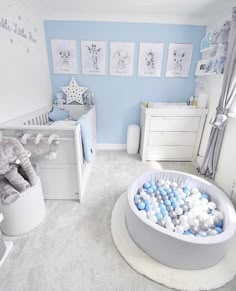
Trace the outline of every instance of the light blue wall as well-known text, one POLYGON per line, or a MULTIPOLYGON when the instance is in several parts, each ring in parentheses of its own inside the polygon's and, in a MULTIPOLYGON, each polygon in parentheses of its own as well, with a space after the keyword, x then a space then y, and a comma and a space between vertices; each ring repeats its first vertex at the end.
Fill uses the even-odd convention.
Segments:
POLYGON ((79 73, 76 79, 81 86, 86 86, 95 94, 97 109, 98 143, 110 143, 117 144, 126 143, 126 131, 129 123, 139 123, 139 105, 142 100, 152 101, 173 102, 185 102, 190 96, 194 94, 195 82, 195 70, 197 62, 200 58, 200 42, 205 34, 206 28, 202 26, 180 25, 156 24, 128 23, 102 22, 72 21, 45 21, 45 29, 53 93, 53 97, 59 91, 59 87, 68 85, 72 75, 57 75, 53 73, 52 61, 50 45, 50 39, 75 39, 77 42, 79 73), (109 61, 107 61, 107 76, 101 76, 81 75, 80 48, 80 40, 103 40, 107 41, 107 60, 109 60, 109 41, 124 41, 136 43, 135 51, 134 76, 130 77, 117 77, 109 75, 109 61), (162 74, 160 78, 137 77, 138 55, 138 46, 139 42, 161 42, 165 43, 163 64, 162 69, 162 74), (165 70, 167 59, 168 44, 173 42, 180 43, 194 43, 193 58, 189 78, 165 78, 165 70))

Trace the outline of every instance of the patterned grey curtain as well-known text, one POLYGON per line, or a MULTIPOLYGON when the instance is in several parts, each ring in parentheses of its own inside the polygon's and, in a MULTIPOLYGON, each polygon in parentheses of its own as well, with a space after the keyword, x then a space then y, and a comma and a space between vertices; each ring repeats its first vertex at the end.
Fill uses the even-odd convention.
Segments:
POLYGON ((220 100, 217 108, 216 109, 216 115, 212 127, 205 156, 202 165, 199 169, 200 173, 213 179, 215 178, 216 171, 220 153, 221 148, 223 140, 225 128, 227 124, 228 113, 233 101, 236 96, 236 7, 234 7, 233 12, 231 25, 231 29, 229 39, 228 50, 224 73, 223 85, 220 100))

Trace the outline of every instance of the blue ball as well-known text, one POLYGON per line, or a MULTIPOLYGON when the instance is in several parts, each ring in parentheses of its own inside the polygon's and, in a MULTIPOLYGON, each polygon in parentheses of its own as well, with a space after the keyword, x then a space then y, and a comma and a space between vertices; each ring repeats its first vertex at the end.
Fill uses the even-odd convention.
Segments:
POLYGON ((152 194, 154 192, 152 188, 148 188, 147 191, 148 194, 152 194))
POLYGON ((183 189, 183 191, 188 197, 190 195, 190 191, 187 189, 183 189))
POLYGON ((201 196, 201 198, 205 198, 205 199, 209 200, 209 195, 207 193, 203 193, 201 196))
POLYGON ((155 184, 150 187, 155 191, 157 190, 157 188, 155 184))
POLYGON ((170 200, 166 200, 165 199, 164 204, 167 206, 171 205, 171 201, 170 200))
POLYGON ((173 197, 171 199, 170 197, 170 201, 173 203, 176 203, 176 199, 177 198, 173 197))
POLYGON ((215 227, 223 228, 223 221, 222 220, 217 223, 215 223, 215 227))
POLYGON ((138 209, 140 210, 144 210, 146 205, 145 204, 145 203, 141 201, 141 202, 138 203, 138 209))
POLYGON ((171 192, 173 191, 169 188, 166 189, 167 194, 173 193, 171 192))
POLYGON ((184 235, 188 235, 192 234, 189 230, 188 231, 184 231, 183 235, 184 233, 184 235))
POLYGON ((177 208, 177 203, 176 202, 172 202, 171 204, 174 209, 177 208))
POLYGON ((220 227, 215 227, 215 229, 217 232, 219 234, 223 232, 223 229, 220 227))
POLYGON ((161 213, 163 216, 163 217, 169 215, 168 211, 166 210, 162 210, 161 213))
POLYGON ((149 210, 152 210, 152 206, 150 204, 146 204, 145 209, 147 213, 149 210))
POLYGON ((151 204, 150 200, 146 200, 144 201, 145 205, 151 205, 151 204))
POLYGON ((143 188, 148 189, 150 187, 150 183, 144 183, 143 188))
POLYGON ((163 187, 159 187, 156 189, 160 192, 164 191, 163 187))
POLYGON ((186 191, 190 192, 191 188, 189 186, 185 185, 182 189, 184 190, 182 191, 186 191))
POLYGON ((137 193, 134 197, 135 200, 139 200, 140 199, 140 195, 138 194, 137 193))
POLYGON ((159 207, 161 210, 162 212, 162 210, 166 210, 166 206, 164 204, 160 204, 159 207))
POLYGON ((179 194, 178 193, 176 190, 172 190, 174 191, 172 192, 175 196, 179 194))
POLYGON ((155 215, 159 221, 160 220, 164 217, 163 216, 161 213, 156 213, 155 215))

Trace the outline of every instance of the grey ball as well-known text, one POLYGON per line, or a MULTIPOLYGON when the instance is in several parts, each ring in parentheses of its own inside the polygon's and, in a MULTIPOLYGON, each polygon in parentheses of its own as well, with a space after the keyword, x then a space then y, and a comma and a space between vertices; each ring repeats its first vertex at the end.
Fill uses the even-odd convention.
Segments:
POLYGON ((181 208, 182 208, 184 212, 186 212, 190 209, 189 208, 187 204, 183 204, 182 206, 181 204, 181 208))
POLYGON ((158 224, 163 227, 165 227, 165 223, 164 219, 160 219, 162 220, 158 220, 158 224))
POLYGON ((200 228, 204 231, 208 231, 209 227, 210 228, 208 224, 209 223, 204 222, 202 223, 200 223, 200 228))
POLYGON ((141 188, 139 188, 137 192, 139 195, 141 193, 143 189, 141 188))
POLYGON ((180 220, 176 217, 174 218, 173 218, 172 222, 175 226, 180 224, 180 220))
POLYGON ((186 202, 186 204, 188 207, 188 209, 191 209, 193 207, 191 202, 186 202))
POLYGON ((191 225, 190 230, 193 234, 197 234, 199 231, 199 227, 195 226, 192 226, 191 225))
POLYGON ((167 195, 163 195, 162 197, 163 201, 168 200, 169 199, 167 195))
POLYGON ((168 205, 170 206, 167 206, 167 210, 169 211, 173 211, 174 209, 172 205, 168 205))
POLYGON ((204 218, 200 215, 197 215, 196 218, 196 220, 197 218, 200 224, 204 222, 204 218))
POLYGON ((159 200, 162 200, 162 196, 159 194, 155 197, 159 200))
POLYGON ((170 211, 169 214, 170 217, 173 218, 177 217, 177 215, 175 211, 170 211))
POLYGON ((170 198, 174 197, 174 194, 173 193, 169 193, 168 196, 170 198))

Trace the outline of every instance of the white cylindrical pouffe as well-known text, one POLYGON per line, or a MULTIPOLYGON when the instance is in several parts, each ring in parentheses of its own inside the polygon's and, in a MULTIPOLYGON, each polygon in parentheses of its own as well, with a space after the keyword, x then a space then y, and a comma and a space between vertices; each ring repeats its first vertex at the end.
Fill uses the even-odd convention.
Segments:
POLYGON ((38 183, 34 186, 31 187, 22 193, 16 201, 9 205, 5 205, 0 202, 0 212, 3 214, 4 218, 3 222, 1 224, 1 229, 4 234, 11 236, 15 236, 22 235, 32 230, 38 226, 44 219, 46 214, 44 200, 40 179, 39 179, 38 183))
POLYGON ((127 135, 127 150, 128 154, 137 154, 138 152, 139 147, 140 133, 140 128, 139 126, 135 124, 132 124, 128 126, 127 135))

